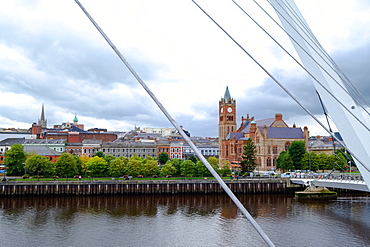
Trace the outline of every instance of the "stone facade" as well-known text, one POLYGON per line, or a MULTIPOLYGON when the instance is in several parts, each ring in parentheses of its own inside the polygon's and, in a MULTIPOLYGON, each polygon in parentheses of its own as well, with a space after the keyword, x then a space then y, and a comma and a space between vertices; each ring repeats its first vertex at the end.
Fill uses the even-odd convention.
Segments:
MULTIPOLYGON (((225 138, 225 133, 220 132, 219 141, 219 149, 220 153, 219 158, 221 165, 224 161, 228 161, 231 163, 239 163, 242 159, 243 147, 246 143, 248 139, 253 139, 252 140, 256 146, 258 167, 255 169, 262 171, 267 171, 274 170, 276 165, 276 160, 281 152, 287 150, 293 141, 305 141, 307 149, 309 134, 307 126, 302 129, 294 125, 290 127, 284 122, 282 114, 275 114, 274 118, 259 120, 255 120, 248 115, 246 118, 242 117, 242 122, 240 127, 235 131, 230 131, 225 138)), ((227 126, 221 117, 224 115, 220 108, 225 106, 221 103, 219 107, 220 117, 219 126, 227 126)), ((220 102, 225 101, 224 97, 220 102)))

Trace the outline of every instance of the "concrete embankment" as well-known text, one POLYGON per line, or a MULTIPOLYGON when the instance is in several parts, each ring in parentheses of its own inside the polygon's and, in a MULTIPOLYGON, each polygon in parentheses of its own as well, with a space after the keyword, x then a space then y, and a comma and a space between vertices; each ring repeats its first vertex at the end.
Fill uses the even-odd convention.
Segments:
MULTIPOLYGON (((85 181, 49 181, 45 182, 29 181, 9 181, 0 183, 0 196, 22 196, 45 195, 96 195, 153 194, 209 194, 225 193, 216 180, 210 179, 202 180, 107 180, 85 181)), ((251 179, 225 180, 225 182, 234 193, 251 193, 262 194, 285 193, 292 193, 298 189, 302 189, 301 186, 291 185, 290 179, 265 178, 267 179, 251 179)))

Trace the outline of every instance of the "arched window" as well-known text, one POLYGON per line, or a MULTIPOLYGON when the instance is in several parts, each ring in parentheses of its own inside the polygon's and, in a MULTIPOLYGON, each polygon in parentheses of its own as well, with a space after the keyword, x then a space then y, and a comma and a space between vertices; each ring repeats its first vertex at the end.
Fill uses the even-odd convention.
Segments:
POLYGON ((285 144, 285 151, 289 151, 288 150, 290 146, 290 142, 287 141, 285 144))
POLYGON ((267 159, 267 166, 271 166, 272 165, 271 162, 271 158, 269 156, 267 159))

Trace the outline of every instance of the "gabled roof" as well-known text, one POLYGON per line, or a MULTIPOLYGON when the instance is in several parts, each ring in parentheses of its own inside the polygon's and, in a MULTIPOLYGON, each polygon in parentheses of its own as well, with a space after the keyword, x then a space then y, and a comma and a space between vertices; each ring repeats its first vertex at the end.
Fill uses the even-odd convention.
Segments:
POLYGON ((45 146, 36 146, 30 145, 28 146, 24 146, 24 151, 27 153, 34 152, 40 155, 45 156, 56 156, 61 155, 61 153, 49 148, 45 146))
MULTIPOLYGON (((291 128, 271 127, 267 127, 267 138, 280 139, 302 139, 305 137, 301 128, 291 128)), ((262 133, 263 129, 263 127, 258 127, 261 133, 262 133)))
POLYGON ((0 142, 0 146, 10 146, 16 144, 23 144, 25 140, 25 138, 9 138, 5 139, 1 141, 0 142))

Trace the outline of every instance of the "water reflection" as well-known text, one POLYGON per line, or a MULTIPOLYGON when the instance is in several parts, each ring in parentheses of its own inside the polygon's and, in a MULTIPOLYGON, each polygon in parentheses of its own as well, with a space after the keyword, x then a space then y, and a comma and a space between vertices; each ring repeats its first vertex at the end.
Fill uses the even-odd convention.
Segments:
MULTIPOLYGON (((230 245, 234 246, 245 245, 262 246, 263 242, 253 228, 241 214, 227 195, 168 195, 164 196, 110 196, 58 197, 17 197, 0 198, 0 239, 9 241, 4 243, 10 245, 16 241, 18 247, 31 245, 50 246, 44 243, 56 242, 58 246, 121 246, 122 238, 128 246, 221 246, 230 245)), ((349 245, 370 245, 368 233, 370 229, 370 206, 368 194, 354 196, 350 195, 341 196, 335 201, 298 201, 288 195, 237 195, 240 200, 277 246, 303 246, 317 246, 317 240, 322 246, 349 245)))

